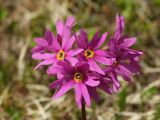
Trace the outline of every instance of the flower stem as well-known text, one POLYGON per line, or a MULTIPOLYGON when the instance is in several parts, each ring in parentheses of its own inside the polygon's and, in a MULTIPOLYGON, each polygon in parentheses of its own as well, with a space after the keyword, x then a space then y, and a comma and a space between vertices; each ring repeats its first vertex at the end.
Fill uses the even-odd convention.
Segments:
POLYGON ((81 110, 82 116, 82 120, 86 120, 86 115, 85 106, 84 99, 82 99, 82 106, 81 110))

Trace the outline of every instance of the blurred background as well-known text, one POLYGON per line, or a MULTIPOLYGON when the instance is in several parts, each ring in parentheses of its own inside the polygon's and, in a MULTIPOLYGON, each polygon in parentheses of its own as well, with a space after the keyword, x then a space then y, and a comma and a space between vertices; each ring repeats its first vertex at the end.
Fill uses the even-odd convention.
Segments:
POLYGON ((140 63, 142 68, 141 74, 132 78, 133 83, 130 85, 122 81, 122 86, 119 92, 111 96, 100 92, 101 101, 97 105, 93 101, 91 108, 87 108, 87 116, 88 120, 160 120, 160 0, 0 0, 0 120, 80 120, 81 116, 80 111, 74 102, 73 91, 71 91, 66 95, 55 101, 52 101, 51 98, 54 92, 48 89, 48 84, 55 79, 53 77, 49 77, 44 73, 46 69, 35 70, 33 69, 37 62, 31 59, 30 49, 34 46, 33 38, 36 36, 43 36, 45 29, 50 29, 55 33, 55 28, 54 24, 57 19, 65 19, 68 15, 72 15, 75 17, 77 24, 74 29, 85 28, 90 38, 98 28, 101 32, 107 31, 109 34, 108 38, 114 30, 115 24, 115 17, 117 12, 124 16, 125 20, 125 33, 131 36, 137 36, 137 41, 133 48, 143 51, 144 55, 140 58, 142 59, 140 63))

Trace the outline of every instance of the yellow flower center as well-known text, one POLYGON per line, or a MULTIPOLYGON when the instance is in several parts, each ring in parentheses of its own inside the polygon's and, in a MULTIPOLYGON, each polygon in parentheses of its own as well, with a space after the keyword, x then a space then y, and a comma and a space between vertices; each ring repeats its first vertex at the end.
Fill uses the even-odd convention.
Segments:
POLYGON ((59 50, 59 51, 56 56, 57 60, 62 61, 60 60, 64 60, 65 54, 66 53, 62 50, 59 50))
POLYGON ((92 50, 88 50, 90 49, 84 51, 84 56, 87 58, 93 58, 94 56, 94 51, 92 50))
POLYGON ((83 77, 83 75, 81 73, 77 72, 74 74, 74 81, 78 83, 82 81, 83 77))

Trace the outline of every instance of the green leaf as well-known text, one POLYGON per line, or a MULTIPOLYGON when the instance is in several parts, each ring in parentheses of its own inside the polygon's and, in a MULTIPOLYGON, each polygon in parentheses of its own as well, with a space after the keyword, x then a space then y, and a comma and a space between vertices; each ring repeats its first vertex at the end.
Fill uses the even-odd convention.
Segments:
POLYGON ((94 35, 97 29, 95 28, 89 28, 88 30, 87 28, 88 40, 90 41, 94 35))
POLYGON ((0 21, 2 21, 7 17, 8 13, 9 12, 5 9, 0 8, 0 21))
POLYGON ((127 94, 126 91, 126 87, 124 87, 118 95, 118 104, 120 111, 121 111, 125 110, 126 106, 126 98, 127 94))
POLYGON ((154 115, 154 119, 152 120, 159 120, 160 116, 160 104, 156 106, 154 115))
POLYGON ((160 0, 152 0, 153 4, 156 6, 160 6, 160 0))
POLYGON ((148 90, 143 91, 141 95, 142 99, 143 101, 144 99, 144 101, 149 99, 153 96, 158 93, 158 90, 156 86, 154 86, 147 89, 148 90))
POLYGON ((11 107, 7 107, 5 110, 9 115, 11 120, 22 120, 21 112, 19 111, 22 111, 18 109, 14 106, 9 106, 11 107))

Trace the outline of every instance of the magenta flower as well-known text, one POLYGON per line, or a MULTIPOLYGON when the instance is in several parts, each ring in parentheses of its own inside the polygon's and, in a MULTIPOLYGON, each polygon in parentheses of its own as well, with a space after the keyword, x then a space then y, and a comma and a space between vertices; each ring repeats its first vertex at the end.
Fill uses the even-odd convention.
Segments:
POLYGON ((36 39, 38 45, 39 45, 38 43, 41 43, 41 46, 44 45, 45 45, 44 50, 39 52, 33 53, 32 58, 37 60, 41 60, 41 62, 35 67, 36 69, 41 66, 44 65, 51 65, 48 70, 48 74, 51 74, 55 72, 54 70, 53 72, 55 65, 56 67, 56 63, 60 61, 68 61, 73 64, 76 64, 78 61, 74 56, 81 52, 83 49, 78 48, 74 49, 71 50, 73 44, 75 40, 75 35, 71 35, 71 27, 74 23, 74 19, 72 17, 68 17, 66 22, 64 26, 60 20, 57 21, 56 26, 57 34, 56 38, 50 31, 49 38, 49 40, 53 42, 52 43, 50 46, 47 46, 47 43, 44 39, 42 43, 42 40, 40 39, 36 39), (46 46, 44 43, 44 40, 46 42, 46 46))
MULTIPOLYGON (((53 38, 52 33, 48 30, 46 30, 45 35, 45 37, 44 38, 40 37, 38 37, 34 38, 34 40, 36 44, 37 45, 33 48, 31 50, 32 53, 42 52, 48 50, 46 51, 53 52, 53 46, 54 46, 53 42, 53 38)), ((59 20, 57 21, 56 25, 57 35, 62 35, 63 27, 67 27, 71 29, 74 24, 75 24, 74 19, 72 16, 69 16, 69 18, 68 16, 64 25, 63 22, 59 20)))
POLYGON ((109 51, 113 52, 118 54, 119 51, 128 52, 129 54, 133 54, 137 56, 141 55, 142 53, 142 52, 130 49, 129 47, 130 47, 136 42, 136 38, 134 38, 136 37, 128 38, 128 36, 126 36, 122 35, 122 33, 124 29, 124 19, 121 15, 120 17, 117 13, 116 18, 116 28, 114 36, 111 37, 109 41, 109 51))
POLYGON ((83 98, 87 106, 90 106, 90 97, 87 86, 92 87, 98 86, 100 82, 98 81, 93 80, 96 79, 96 76, 93 77, 89 70, 89 65, 86 63, 79 63, 74 66, 72 66, 67 62, 60 62, 58 63, 59 67, 57 65, 57 72, 61 73, 62 76, 64 76, 50 84, 49 86, 51 89, 55 89, 57 87, 59 88, 54 95, 53 98, 54 99, 58 98, 64 94, 72 88, 74 88, 75 94, 75 98, 76 102, 80 109, 82 106, 82 100, 83 98))
POLYGON ((31 51, 33 54, 39 52, 43 52, 44 50, 51 51, 52 51, 51 47, 52 48, 51 46, 53 46, 52 40, 53 41, 52 37, 52 33, 48 30, 46 30, 45 35, 45 37, 44 38, 40 37, 38 37, 34 38, 34 40, 36 44, 36 46, 31 49, 31 51))
POLYGON ((110 69, 111 69, 117 73, 118 74, 122 76, 125 80, 130 81, 130 76, 133 74, 137 74, 139 71, 139 63, 138 65, 139 58, 138 58, 141 54, 142 56, 142 52, 136 50, 132 50, 130 47, 135 43, 136 39, 135 37, 131 38, 126 37, 128 36, 123 36, 121 35, 123 31, 124 27, 124 24, 123 17, 117 15, 116 18, 116 31, 113 37, 110 38, 108 47, 109 47, 107 51, 107 58, 113 59, 112 60, 112 65, 110 65, 110 69))
POLYGON ((107 83, 109 81, 112 88, 113 92, 116 92, 114 93, 118 92, 118 91, 120 87, 121 86, 119 80, 118 82, 117 73, 113 70, 115 69, 113 69, 109 67, 108 68, 108 69, 103 70, 105 71, 105 75, 103 76, 102 77, 104 82, 106 82, 107 79, 107 83))
POLYGON ((97 72, 101 74, 105 74, 104 72, 99 66, 96 62, 98 62, 106 65, 110 65, 111 63, 110 59, 107 59, 106 56, 106 52, 98 48, 102 45, 106 38, 107 34, 107 33, 102 34, 102 36, 99 36, 99 34, 97 31, 91 40, 91 42, 88 42, 88 39, 86 33, 82 30, 80 30, 80 33, 76 40, 77 40, 77 43, 78 47, 83 49, 83 53, 82 51, 81 54, 78 54, 78 59, 81 61, 87 62, 89 64, 90 68, 90 70, 97 72))
POLYGON ((122 76, 124 80, 129 81, 131 80, 131 76, 139 73, 140 66, 139 65, 139 57, 143 54, 141 51, 135 50, 131 48, 134 44, 136 42, 136 38, 134 37, 129 38, 127 35, 123 35, 124 25, 124 18, 116 14, 116 27, 114 35, 110 37, 106 51, 100 48, 104 42, 107 36, 107 31, 100 36, 98 31, 94 35, 89 43, 85 30, 81 30, 77 33, 72 33, 72 28, 75 23, 73 17, 68 17, 65 23, 59 20, 56 23, 56 35, 54 36, 51 32, 47 30, 45 34, 44 38, 36 38, 34 39, 36 46, 31 50, 33 59, 40 60, 40 63, 34 68, 38 68, 44 65, 48 65, 47 74, 50 75, 56 75, 57 79, 49 85, 49 89, 56 89, 54 96, 53 94, 53 99, 57 99, 63 95, 68 91, 73 88, 75 93, 75 100, 79 108, 83 107, 81 108, 83 114, 85 110, 84 108, 85 106, 83 100, 88 107, 91 103, 91 98, 98 102, 99 96, 96 89, 100 89, 108 94, 112 94, 117 92, 121 86, 117 76, 122 76), (76 40, 77 45, 78 46, 74 45, 76 40))
POLYGON ((97 102, 99 101, 99 96, 97 92, 97 89, 100 89, 106 93, 111 95, 115 89, 117 90, 119 86, 115 86, 117 80, 116 80, 115 76, 111 75, 110 73, 108 74, 103 75, 93 72, 90 74, 90 78, 91 77, 95 79, 93 80, 100 81, 100 84, 98 86, 92 87, 88 86, 88 90, 91 97, 97 102))

